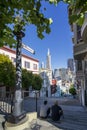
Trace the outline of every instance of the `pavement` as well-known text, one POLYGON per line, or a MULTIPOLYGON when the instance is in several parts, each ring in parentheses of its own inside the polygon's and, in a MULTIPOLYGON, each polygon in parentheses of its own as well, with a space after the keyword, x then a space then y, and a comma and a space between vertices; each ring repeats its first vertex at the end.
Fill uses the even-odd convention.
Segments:
POLYGON ((3 124, 5 121, 4 115, 0 114, 0 130, 5 130, 3 128, 3 124))
MULTIPOLYGON (((76 99, 64 97, 65 98, 47 98, 49 105, 52 105, 54 101, 54 100, 58 100, 60 105, 62 108, 64 112, 64 117, 63 119, 62 117, 60 122, 54 122, 49 118, 45 120, 40 119, 38 115, 38 117, 37 120, 33 120, 30 124, 30 128, 24 129, 25 130, 87 130, 87 110, 84 106, 83 108, 77 99, 76 99)), ((43 101, 43 99, 41 99, 41 98, 36 101, 36 99, 32 98, 26 98, 24 101, 24 110, 27 112, 33 112, 37 110, 37 111, 39 114, 39 110, 40 106, 43 101)), ((5 115, 0 115, 0 130, 4 130, 3 127, 3 121, 5 121, 4 116, 5 115)))

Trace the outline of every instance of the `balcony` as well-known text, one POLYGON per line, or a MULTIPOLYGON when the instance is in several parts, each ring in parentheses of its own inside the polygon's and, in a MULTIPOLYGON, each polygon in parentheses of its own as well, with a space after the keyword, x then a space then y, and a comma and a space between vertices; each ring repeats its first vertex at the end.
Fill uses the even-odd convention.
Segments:
MULTIPOLYGON (((86 17, 82 26, 82 28, 81 28, 81 35, 85 43, 87 43, 87 16, 86 17)), ((86 14, 87 15, 87 14, 86 14)))
POLYGON ((79 59, 84 58, 85 54, 87 54, 87 44, 83 42, 79 42, 81 43, 74 45, 73 49, 74 57, 74 58, 78 60, 79 59))

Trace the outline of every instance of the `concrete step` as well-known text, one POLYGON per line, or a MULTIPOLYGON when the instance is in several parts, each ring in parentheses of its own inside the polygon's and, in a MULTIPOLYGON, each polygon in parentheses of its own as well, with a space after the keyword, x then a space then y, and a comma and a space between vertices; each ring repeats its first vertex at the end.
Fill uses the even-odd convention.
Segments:
POLYGON ((87 122, 83 123, 77 121, 77 123, 74 119, 74 121, 70 120, 70 121, 66 119, 65 121, 65 119, 60 121, 61 122, 54 122, 50 119, 43 120, 37 119, 36 121, 32 121, 30 125, 30 128, 25 130, 39 130, 37 129, 42 130, 64 130, 62 129, 67 130, 87 130, 87 122))
POLYGON ((39 118, 35 119, 37 120, 32 120, 30 123, 30 128, 26 129, 27 130, 39 130, 37 129, 42 130, 64 130, 62 129, 67 130, 87 130, 87 112, 85 111, 74 111, 70 110, 72 111, 65 111, 64 115, 64 119, 62 118, 60 122, 54 122, 50 119, 52 118, 50 118, 43 120, 39 118))

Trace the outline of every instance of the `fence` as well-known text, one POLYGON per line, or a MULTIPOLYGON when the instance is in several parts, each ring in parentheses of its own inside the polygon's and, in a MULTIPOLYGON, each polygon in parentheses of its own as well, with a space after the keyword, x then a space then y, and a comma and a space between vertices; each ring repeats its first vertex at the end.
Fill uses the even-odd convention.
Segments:
MULTIPOLYGON (((12 105, 14 105, 13 102, 14 98, 13 100, 14 95, 13 97, 14 94, 9 92, 6 92, 5 95, 0 97, 0 113, 3 114, 11 114, 14 106, 12 105)), ((32 97, 36 98, 39 97, 39 92, 34 92, 36 91, 32 92, 34 91, 30 92, 32 91, 22 91, 22 97, 23 99, 27 98, 32 97)))
POLYGON ((0 113, 4 114, 8 114, 12 113, 13 101, 13 95, 12 97, 13 93, 8 92, 4 92, 4 93, 0 98, 0 113))
POLYGON ((12 111, 12 103, 11 98, 1 98, 0 101, 0 113, 6 114, 6 113, 10 114, 12 111))

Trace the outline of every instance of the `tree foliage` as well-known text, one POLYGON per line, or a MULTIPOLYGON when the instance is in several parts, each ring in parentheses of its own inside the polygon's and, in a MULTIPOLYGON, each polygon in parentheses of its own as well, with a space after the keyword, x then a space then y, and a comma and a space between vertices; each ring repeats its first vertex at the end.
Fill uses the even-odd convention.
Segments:
POLYGON ((41 75, 34 74, 33 78, 32 87, 34 90, 40 90, 41 89, 43 80, 42 79, 40 76, 41 75))
POLYGON ((33 75, 32 72, 30 72, 25 69, 23 69, 22 72, 22 87, 27 89, 28 88, 31 86, 32 86, 33 75))
POLYGON ((6 62, 10 63, 11 61, 8 56, 1 54, 0 55, 0 63, 6 62))
POLYGON ((85 15, 85 14, 87 11, 87 0, 64 0, 65 2, 69 4, 69 8, 71 12, 71 15, 69 17, 69 21, 72 25, 73 22, 75 22, 80 25, 82 25, 84 21, 85 15))
MULTIPOLYGON (((44 38, 44 33, 48 33, 49 34, 51 30, 50 27, 51 22, 52 24, 52 19, 50 18, 45 17, 44 13, 46 10, 45 4, 44 6, 43 4, 43 0, 10 0, 1 0, 0 3, 0 46, 7 45, 11 47, 14 46, 16 46, 16 41, 14 37, 13 31, 17 31, 22 29, 24 32, 25 28, 25 25, 29 25, 32 24, 36 26, 36 29, 38 37, 42 39, 44 38), (19 28, 18 25, 19 24, 24 28, 19 28), (19 15, 21 15, 22 19, 20 21, 19 15)), ((69 18, 70 23, 76 22, 80 24, 82 24, 83 23, 85 11, 87 11, 87 0, 44 0, 46 2, 57 5, 59 1, 60 3, 61 1, 67 3, 72 11, 72 13, 69 18)))
POLYGON ((69 93, 73 94, 71 95, 76 95, 76 90, 72 84, 69 90, 69 93))
POLYGON ((22 87, 26 89, 29 89, 30 86, 32 86, 32 89, 36 90, 40 90, 42 86, 42 80, 40 76, 36 74, 32 74, 32 72, 30 72, 25 69, 23 69, 22 72, 22 87))
POLYGON ((8 87, 12 87, 10 88, 15 87, 15 68, 8 56, 7 56, 0 54, 0 83, 8 87))
MULTIPOLYGON (((8 56, 1 54, 0 55, 0 84, 6 85, 5 86, 10 88, 11 89, 15 88, 15 84, 16 70, 14 66, 8 56)), ((27 69, 22 69, 22 87, 26 89, 27 89, 31 86, 34 88, 32 89, 39 90, 40 90, 42 86, 42 80, 40 76, 32 73, 32 72, 25 70, 27 69)))
MULTIPOLYGON (((25 27, 25 25, 27 25, 28 23, 28 25, 32 24, 36 26, 37 33, 38 37, 42 39, 43 37, 44 39, 44 34, 43 34, 44 32, 49 33, 50 33, 51 29, 50 31, 50 25, 52 22, 53 21, 49 18, 46 18, 44 15, 44 11, 46 11, 46 9, 44 6, 41 10, 42 2, 42 0, 17 0, 19 1, 13 0, 1 0, 0 3, 0 22, 1 20, 0 25, 0 46, 7 45, 9 45, 11 47, 15 45, 16 44, 16 40, 15 42, 13 31, 17 31, 21 29, 22 30, 24 31, 25 27), (19 23, 23 28, 21 28, 19 29, 18 26, 19 23), (21 15, 22 19, 20 21, 19 15, 21 15)), ((52 0, 44 0, 47 1, 45 2, 56 3, 54 2, 58 0, 55 0, 52 2, 52 0)))

